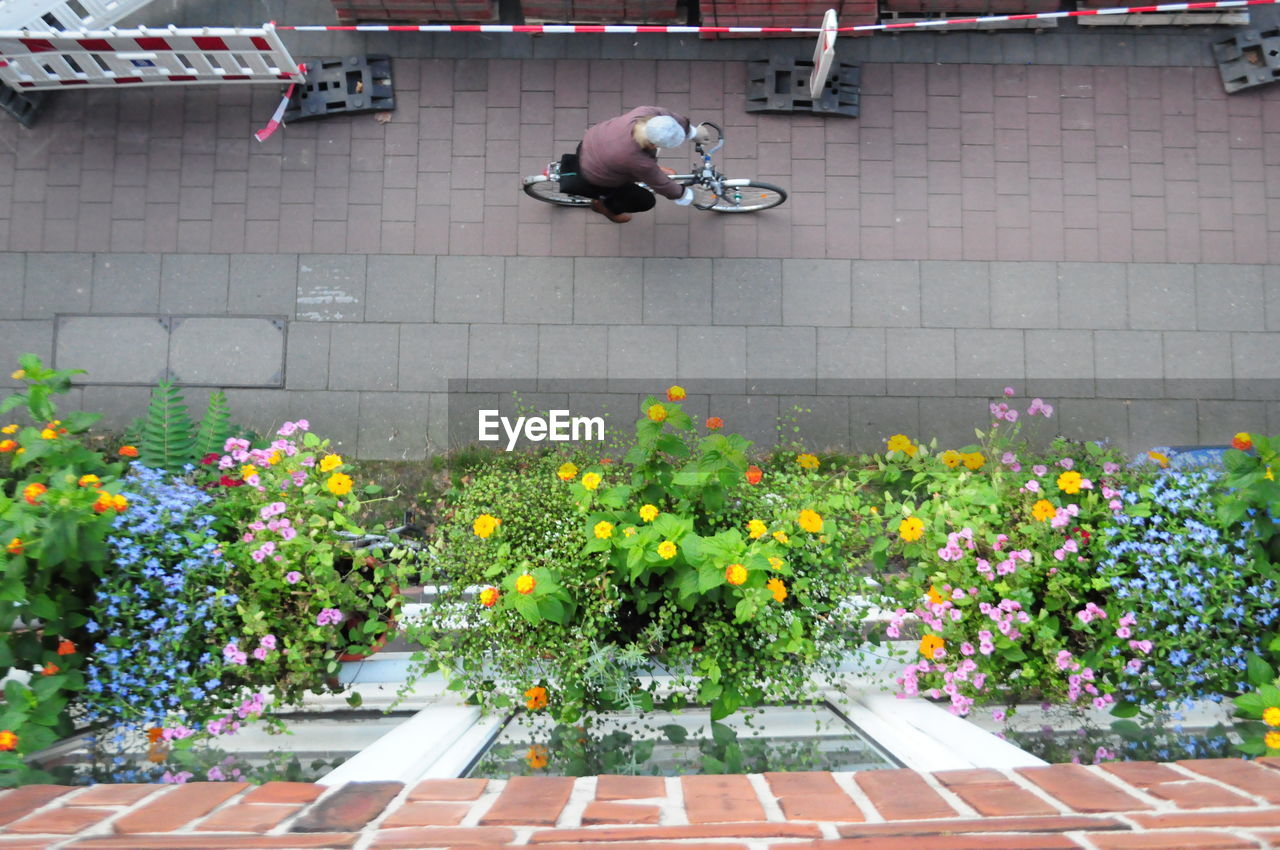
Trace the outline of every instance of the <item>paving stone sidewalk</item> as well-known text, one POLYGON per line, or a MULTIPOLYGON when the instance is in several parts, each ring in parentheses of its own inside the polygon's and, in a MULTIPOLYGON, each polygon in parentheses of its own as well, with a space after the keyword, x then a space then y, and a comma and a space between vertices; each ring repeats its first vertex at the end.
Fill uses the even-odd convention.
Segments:
POLYGON ((395 782, 354 783, 334 788, 278 781, 254 789, 241 783, 194 783, 183 786, 125 785, 72 789, 56 786, 29 786, 0 794, 0 847, 146 850, 262 848, 401 848, 534 846, 583 850, 629 850, 675 846, 705 850, 762 850, 766 848, 988 850, 1171 848, 1259 848, 1280 842, 1279 759, 1261 759, 1256 763, 1222 759, 1172 763, 1118 762, 1096 767, 1060 765, 1004 771, 977 768, 924 774, 902 769, 848 773, 774 773, 746 776, 627 777, 517 777, 503 782, 478 779, 428 780, 410 788, 395 782))

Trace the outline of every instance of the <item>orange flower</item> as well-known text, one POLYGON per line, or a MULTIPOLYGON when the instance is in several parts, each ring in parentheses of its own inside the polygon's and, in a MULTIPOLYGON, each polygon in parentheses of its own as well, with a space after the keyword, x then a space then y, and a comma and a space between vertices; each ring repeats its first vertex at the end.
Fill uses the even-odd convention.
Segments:
POLYGON ((24 550, 24 543, 20 537, 13 537, 8 543, 6 547, 7 552, 12 555, 21 555, 24 550))
POLYGON ((921 640, 919 644, 919 652, 924 657, 931 660, 935 658, 935 653, 944 648, 945 642, 942 638, 931 634, 926 634, 921 640))
POLYGON ((63 656, 73 654, 76 652, 76 645, 71 641, 65 638, 60 640, 57 650, 58 655, 63 656))
POLYGON ((139 455, 138 449, 131 445, 124 445, 119 450, 119 455, 130 458, 137 458, 139 455))
POLYGON ((525 759, 530 768, 534 770, 540 770, 546 767, 549 761, 549 754, 547 748, 541 745, 534 745, 529 748, 525 756, 525 759))
POLYGON ((724 422, 722 418, 714 416, 707 418, 705 425, 710 430, 718 430, 724 426, 724 422))
POLYGON ((18 737, 11 731, 6 729, 0 732, 0 751, 12 751, 16 749, 18 742, 18 737))
POLYGON ((159 727, 152 727, 147 730, 147 736, 150 743, 157 743, 163 736, 163 728, 159 727))
POLYGON ((1231 446, 1236 449, 1243 451, 1248 451, 1253 446, 1250 434, 1246 432, 1240 432, 1235 435, 1231 442, 1231 446))
POLYGON ((774 578, 770 578, 766 583, 766 588, 770 590, 775 601, 779 602, 783 602, 786 598, 788 594, 785 585, 780 579, 774 578))
POLYGON ((1170 464, 1169 456, 1153 450, 1148 452, 1148 457, 1157 463, 1162 468, 1168 468, 1170 464))
POLYGON ((750 465, 746 471, 746 479, 749 484, 753 486, 759 484, 763 476, 763 472, 758 466, 750 465))
POLYGON ((812 534, 820 533, 823 529, 823 520, 820 514, 810 509, 806 509, 801 511, 798 517, 798 523, 804 530, 812 534))
POLYGON ((498 600, 499 596, 499 592, 497 588, 491 586, 483 589, 480 593, 478 598, 481 604, 485 607, 490 608, 494 606, 498 600))
POLYGON ((8 453, 13 451, 17 446, 17 442, 11 439, 6 439, 4 440, 0 440, 0 453, 8 453))
POLYGON ((129 502, 125 496, 117 494, 112 497, 112 507, 117 513, 121 513, 127 509, 129 502))
POLYGON ((45 676, 51 676, 60 672, 60 668, 55 664, 49 663, 44 665, 41 672, 45 676))
POLYGON ((93 504, 93 510, 98 513, 102 513, 109 510, 113 510, 114 506, 113 500, 111 494, 102 491, 93 504))
POLYGON ((38 504, 41 496, 47 491, 47 487, 43 484, 39 483, 33 483, 26 486, 23 490, 24 501, 33 506, 38 504))
POLYGON ((927 592, 927 596, 930 602, 934 604, 942 604, 945 600, 941 593, 937 590, 936 586, 931 586, 927 592))
POLYGON ((743 565, 735 563, 729 565, 725 570, 726 581, 730 584, 735 586, 742 585, 747 579, 747 571, 743 565))
POLYGON ((523 595, 528 595, 532 593, 536 586, 536 580, 532 575, 525 573, 516 578, 515 587, 516 591, 523 595))
POLYGON ((544 708, 548 702, 547 690, 541 686, 534 686, 524 692, 526 700, 526 704, 529 710, 538 710, 544 708))
POLYGON ((97 475, 90 474, 82 475, 78 480, 78 485, 81 487, 97 487, 101 482, 97 475))
POLYGON ((660 423, 664 421, 667 417, 667 410, 661 403, 656 403, 647 408, 647 416, 652 421, 660 423))
POLYGON ((687 396, 685 389, 677 385, 672 385, 667 392, 667 399, 671 402, 676 402, 684 400, 687 396))

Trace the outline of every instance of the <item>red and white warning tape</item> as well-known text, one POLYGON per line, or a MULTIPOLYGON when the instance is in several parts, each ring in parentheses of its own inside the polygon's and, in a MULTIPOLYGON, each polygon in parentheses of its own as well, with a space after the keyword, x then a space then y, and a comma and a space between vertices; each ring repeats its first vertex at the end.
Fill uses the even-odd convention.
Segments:
MULTIPOLYGON (((710 34, 759 34, 763 35, 797 33, 818 34, 821 27, 664 26, 660 25, 588 25, 556 24, 534 25, 468 24, 393 25, 361 24, 349 25, 280 26, 276 29, 303 32, 338 31, 371 32, 413 32, 426 33, 449 32, 511 34, 666 34, 687 35, 710 34)), ((943 27, 956 24, 993 23, 1011 21, 1047 20, 1077 17, 1160 12, 1178 12, 1238 8, 1255 5, 1275 5, 1279 0, 1212 0, 1208 2, 1195 2, 1066 11, 923 20, 838 27, 838 32, 845 33, 943 27)))
MULTIPOLYGON (((283 116, 294 93, 298 82, 292 82, 286 91, 267 125, 253 134, 255 139, 261 143, 266 141, 282 124, 283 116)), ((300 63, 298 67, 299 73, 305 75, 306 71, 306 63, 300 63)))

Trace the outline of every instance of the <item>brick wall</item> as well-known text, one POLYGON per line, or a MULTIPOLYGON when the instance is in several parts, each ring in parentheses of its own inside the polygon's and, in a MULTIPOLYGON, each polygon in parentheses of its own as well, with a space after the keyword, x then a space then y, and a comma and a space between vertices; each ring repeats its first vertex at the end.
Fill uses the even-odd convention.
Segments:
POLYGON ((655 23, 678 24, 683 23, 684 13, 678 6, 678 0, 522 0, 521 8, 526 21, 626 23, 655 23))
POLYGON ((496 22, 498 18, 498 0, 332 0, 339 21, 343 23, 384 20, 403 21, 417 23, 440 22, 496 22))
MULTIPOLYGON (((703 26, 819 27, 827 9, 836 9, 840 26, 857 26, 877 23, 878 17, 877 0, 702 0, 700 7, 703 26)), ((795 36, 816 40, 813 34, 806 33, 795 36)), ((735 37, 732 35, 721 35, 718 37, 735 37)))
POLYGON ((1180 848, 1258 848, 1280 843, 1280 758, 1251 762, 1223 759, 1172 763, 1124 762, 1092 767, 1059 765, 1012 770, 970 769, 925 774, 903 769, 854 773, 771 773, 747 776, 625 777, 516 777, 502 782, 477 779, 426 780, 410 788, 396 782, 365 782, 336 787, 277 782, 254 788, 238 783, 196 783, 183 786, 104 785, 87 788, 29 786, 0 793, 0 847, 138 850, 314 848, 404 848, 525 845, 592 850, 679 847, 690 850, 920 848, 989 850, 1043 848, 1180 848))

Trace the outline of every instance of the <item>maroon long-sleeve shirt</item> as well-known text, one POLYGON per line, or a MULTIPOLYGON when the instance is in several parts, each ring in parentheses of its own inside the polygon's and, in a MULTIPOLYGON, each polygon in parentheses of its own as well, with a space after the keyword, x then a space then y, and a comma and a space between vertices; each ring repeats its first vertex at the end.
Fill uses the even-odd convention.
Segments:
POLYGON ((579 161, 580 175, 591 183, 602 188, 611 188, 634 182, 644 182, 655 192, 673 200, 683 196, 684 187, 670 179, 657 164, 656 151, 643 149, 633 138, 633 126, 637 121, 660 115, 667 115, 677 120, 687 135, 690 127, 689 119, 665 109, 654 106, 640 106, 619 117, 602 122, 588 129, 583 139, 579 161))

